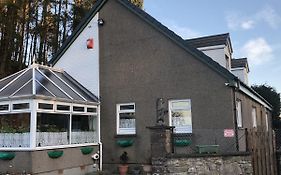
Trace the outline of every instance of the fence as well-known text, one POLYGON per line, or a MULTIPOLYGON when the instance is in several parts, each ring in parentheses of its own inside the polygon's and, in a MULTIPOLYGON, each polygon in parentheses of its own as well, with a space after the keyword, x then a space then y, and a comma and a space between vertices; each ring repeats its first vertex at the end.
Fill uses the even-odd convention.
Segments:
POLYGON ((234 130, 218 129, 194 129, 192 134, 187 133, 181 134, 183 133, 174 133, 172 138, 173 142, 173 152, 176 154, 186 154, 207 153, 226 153, 245 152, 247 148, 247 136, 246 138, 247 130, 238 130, 236 135, 234 130))
POLYGON ((274 144, 274 140, 275 140, 271 131, 268 131, 264 128, 254 128, 249 130, 247 138, 248 138, 248 144, 249 150, 252 156, 252 163, 255 175, 277 175, 276 150, 274 144))

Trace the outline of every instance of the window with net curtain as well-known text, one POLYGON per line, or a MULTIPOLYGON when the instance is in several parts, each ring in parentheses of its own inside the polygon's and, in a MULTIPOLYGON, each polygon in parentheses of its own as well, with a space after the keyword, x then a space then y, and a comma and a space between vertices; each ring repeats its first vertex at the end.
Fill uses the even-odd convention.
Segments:
POLYGON ((170 100, 169 103, 169 121, 171 126, 175 126, 174 132, 177 133, 192 133, 192 123, 191 104, 191 100, 189 99, 185 99, 183 100, 170 100))
POLYGON ((117 134, 136 134, 135 113, 135 103, 128 103, 124 104, 117 104, 117 134))

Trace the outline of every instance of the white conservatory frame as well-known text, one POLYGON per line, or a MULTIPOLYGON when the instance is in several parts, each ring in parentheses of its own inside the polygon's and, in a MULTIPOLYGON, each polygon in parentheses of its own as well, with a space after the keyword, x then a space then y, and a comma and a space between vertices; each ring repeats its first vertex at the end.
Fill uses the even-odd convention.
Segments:
MULTIPOLYGON (((34 64, 28 68, 12 75, 1 80, 0 79, 0 83, 11 77, 16 74, 17 74, 14 79, 5 85, 0 86, 0 93, 11 85, 15 81, 26 72, 31 69, 32 71, 32 77, 18 89, 10 95, 6 97, 0 96, 0 105, 9 105, 8 110, 0 110, 0 115, 11 114, 30 113, 29 147, 2 147, 0 144, 0 151, 24 151, 41 150, 58 148, 77 147, 93 145, 101 146, 100 137, 100 111, 99 102, 94 99, 87 98, 82 94, 75 90, 75 88, 80 87, 81 92, 85 92, 84 87, 78 85, 74 88, 69 84, 65 81, 58 77, 54 72, 64 73, 64 70, 58 70, 50 67, 34 64), (37 128, 37 113, 56 114, 64 114, 69 115, 68 122, 69 125, 67 129, 69 133, 68 144, 49 146, 37 146, 36 140, 37 128), (92 116, 96 117, 96 135, 95 142, 91 143, 84 143, 72 144, 71 140, 72 132, 72 115, 83 115, 92 116), (43 81, 46 81, 56 87, 68 97, 68 99, 59 97, 56 96, 49 91, 52 96, 47 96, 36 94, 36 82, 40 82, 35 78, 35 70, 43 69, 50 72, 47 72, 53 75, 51 76, 56 76, 57 80, 61 80, 60 84, 61 83, 65 83, 62 85, 69 87, 73 92, 81 98, 78 100, 69 95, 67 91, 63 89, 43 73, 44 78, 47 78, 43 81), (15 96, 16 93, 27 86, 32 80, 32 87, 31 94, 26 94, 18 96, 15 96), (22 104, 25 103, 29 103, 29 108, 17 110, 13 110, 13 104, 22 104), (52 109, 39 109, 39 103, 50 104, 54 105, 52 109), (56 107, 58 105, 66 105, 70 107, 70 111, 65 111, 57 110, 56 107), (80 107, 84 107, 84 111, 73 111, 74 106, 80 107), (93 108, 89 111, 86 109, 93 108)), ((44 87, 44 85, 40 84, 41 89, 45 88, 48 92, 48 88, 44 87)))

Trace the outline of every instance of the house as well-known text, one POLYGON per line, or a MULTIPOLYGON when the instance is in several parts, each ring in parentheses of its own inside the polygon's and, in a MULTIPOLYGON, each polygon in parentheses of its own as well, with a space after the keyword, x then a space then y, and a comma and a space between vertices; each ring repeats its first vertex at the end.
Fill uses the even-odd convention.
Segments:
MULTIPOLYGON (((231 55, 232 51, 229 35, 226 42, 227 48, 222 49, 229 52, 228 58, 222 57, 228 62, 224 63, 214 59, 187 42, 142 10, 136 7, 126 0, 98 0, 86 18, 81 23, 55 56, 50 62, 55 69, 61 68, 89 91, 100 98, 100 128, 102 147, 102 160, 103 168, 114 173, 118 164, 120 155, 125 151, 128 153, 130 166, 150 165, 151 161, 151 148, 150 131, 147 127, 156 125, 157 107, 156 103, 160 98, 164 114, 163 121, 165 125, 174 126, 174 136, 191 139, 193 145, 208 144, 218 144, 220 150, 229 151, 245 151, 245 142, 239 139, 241 135, 245 134, 245 129, 259 126, 271 129, 270 117, 271 113, 271 106, 266 101, 231 72, 231 55), (224 131, 230 131, 230 137, 224 137, 224 131)), ((179 152, 184 153, 184 148, 179 152)))
POLYGON ((238 140, 239 135, 247 128, 251 128, 259 126, 271 128, 270 122, 271 106, 260 96, 247 85, 244 80, 235 76, 232 72, 236 67, 231 66, 237 60, 232 59, 232 49, 229 34, 224 34, 207 41, 207 45, 196 45, 195 40, 185 41, 142 10, 136 7, 125 0, 99 0, 88 16, 68 41, 51 61, 54 66, 62 68, 69 72, 77 81, 96 94, 100 94, 101 102, 101 138, 103 145, 103 164, 105 169, 114 171, 119 161, 119 157, 124 151, 128 152, 130 164, 150 164, 151 153, 150 148, 150 140, 148 126, 156 125, 156 102, 160 97, 165 101, 165 109, 169 112, 164 119, 164 124, 175 126, 175 134, 191 134, 194 144, 216 144, 226 147, 223 134, 225 129, 233 130, 235 136, 227 140, 235 145, 230 150, 245 150, 245 145, 238 140), (95 46, 89 50, 85 45, 88 39, 94 40, 95 46), (216 60, 216 53, 212 53, 214 48, 223 51, 219 54, 224 60, 216 60), (131 143, 123 147, 121 141, 131 143), (211 139, 214 135, 219 135, 217 140, 211 139), (199 46, 199 50, 194 48, 199 46))

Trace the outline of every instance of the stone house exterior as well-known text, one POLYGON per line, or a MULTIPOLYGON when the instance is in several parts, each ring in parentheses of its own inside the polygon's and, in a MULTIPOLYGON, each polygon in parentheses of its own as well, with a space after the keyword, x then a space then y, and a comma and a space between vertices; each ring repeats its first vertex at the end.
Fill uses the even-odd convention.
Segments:
MULTIPOLYGON (((222 139, 224 129, 233 130, 235 136, 230 138, 230 142, 238 143, 231 150, 246 151, 244 142, 240 142, 236 139, 246 128, 261 127, 271 128, 271 106, 260 96, 245 83, 231 72, 232 50, 229 36, 223 50, 228 52, 228 59, 222 56, 227 62, 221 63, 196 48, 167 28, 141 9, 137 8, 126 0, 98 0, 88 16, 83 20, 78 28, 62 47, 58 54, 49 62, 54 66, 65 70, 80 83, 89 90, 100 97, 100 117, 101 141, 103 145, 102 161, 104 169, 115 171, 121 154, 125 151, 129 154, 129 164, 134 165, 147 165, 151 164, 150 133, 147 127, 156 125, 156 99, 163 99, 163 121, 166 125, 175 126, 175 133, 191 135, 193 144, 214 144, 212 139, 213 131, 220 131, 222 139), (87 48, 89 41, 95 44, 87 48), (123 144, 126 140, 127 146, 123 144)), ((224 140, 216 140, 216 145, 223 145, 224 140)))

